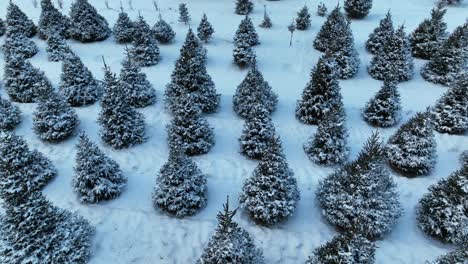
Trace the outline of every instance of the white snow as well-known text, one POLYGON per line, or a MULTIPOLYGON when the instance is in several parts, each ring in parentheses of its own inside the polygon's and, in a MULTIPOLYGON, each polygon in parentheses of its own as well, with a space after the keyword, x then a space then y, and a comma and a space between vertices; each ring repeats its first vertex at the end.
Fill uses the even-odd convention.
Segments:
MULTIPOLYGON (((208 154, 195 158, 202 171, 208 175, 208 205, 198 215, 184 219, 174 219, 152 208, 151 195, 157 173, 168 156, 165 127, 171 117, 163 109, 163 93, 188 28, 178 21, 177 7, 181 0, 157 0, 164 19, 172 25, 177 34, 174 42, 168 45, 160 45, 161 61, 158 65, 143 69, 159 94, 156 105, 139 110, 146 116, 148 143, 118 152, 103 145, 99 138, 97 119, 99 104, 76 109, 81 121, 80 127, 112 158, 117 161, 128 179, 128 185, 121 196, 112 201, 96 205, 81 205, 71 186, 76 148, 77 136, 60 144, 43 143, 32 131, 32 114, 36 104, 18 104, 23 112, 21 125, 16 129, 16 133, 25 137, 30 147, 38 149, 53 161, 59 172, 58 176, 44 191, 48 198, 58 206, 79 213, 97 227, 90 264, 117 263, 194 263, 213 233, 216 223, 216 216, 228 194, 235 206, 244 181, 252 172, 257 162, 248 160, 238 153, 243 121, 232 111, 232 96, 248 70, 241 70, 232 63, 233 36, 243 16, 234 15, 234 0, 205 0, 187 1, 192 20, 191 27, 196 29, 204 11, 215 30, 214 39, 207 44, 208 54, 207 69, 222 96, 219 112, 208 116, 209 121, 215 129, 217 144, 208 154)), ((308 31, 294 31, 293 47, 289 47, 289 33, 286 28, 304 4, 304 0, 287 0, 275 1, 255 0, 255 11, 250 15, 257 26, 263 18, 263 4, 267 5, 273 25, 271 29, 256 28, 262 43, 255 47, 259 68, 268 82, 279 96, 278 110, 273 114, 273 121, 282 139, 288 161, 297 178, 301 196, 295 215, 279 227, 267 228, 257 226, 241 213, 235 218, 251 235, 255 242, 263 251, 268 263, 304 263, 311 251, 331 238, 337 232, 321 216, 314 194, 318 182, 331 172, 334 168, 315 165, 309 161, 301 146, 315 130, 315 126, 302 125, 294 117, 295 104, 308 80, 310 71, 321 54, 312 47, 312 41, 325 19, 314 14, 319 1, 306 1, 312 12, 312 26, 308 31)), ((405 212, 390 235, 377 243, 376 263, 424 263, 452 249, 426 236, 417 228, 414 207, 428 186, 459 168, 458 155, 468 148, 468 137, 436 133, 438 158, 435 170, 431 175, 410 179, 392 173, 397 182, 405 212)), ((365 51, 364 43, 369 34, 391 8, 395 26, 404 23, 409 34, 428 15, 435 0, 375 0, 370 15, 363 20, 353 20, 352 27, 358 52, 361 58, 361 67, 356 77, 340 82, 347 115, 347 123, 350 134, 351 158, 354 158, 373 129, 364 122, 359 111, 381 86, 382 82, 371 79, 366 70, 372 55, 365 51)), ((447 88, 424 81, 418 73, 425 61, 415 60, 415 74, 412 80, 399 85, 403 109, 403 122, 415 113, 434 103, 447 88)), ((69 41, 73 50, 99 80, 103 77, 101 55, 115 72, 119 72, 124 55, 124 46, 116 44, 112 37, 105 41, 88 44, 69 41)), ((35 37, 40 52, 30 60, 44 71, 57 88, 60 79, 61 64, 47 61, 46 43, 35 37)), ((128 0, 124 0, 124 7, 133 20, 140 12, 152 26, 158 17, 150 0, 132 0, 134 10, 128 10, 128 0)), ((449 8, 445 18, 451 31, 466 20, 468 12, 468 2, 449 8)), ((112 25, 117 19, 120 1, 114 0, 108 1, 113 10, 107 10, 103 0, 89 0, 112 25)), ((31 0, 15 0, 21 9, 37 23, 41 8, 34 8, 31 0)), ((0 15, 5 17, 8 0, 1 0, 0 15)), ((387 139, 397 128, 381 129, 382 135, 387 139)), ((68 12, 72 0, 65 0, 63 12, 68 12)), ((336 5, 336 1, 325 1, 329 11, 336 5)), ((0 75, 3 75, 3 55, 0 55, 0 75)))

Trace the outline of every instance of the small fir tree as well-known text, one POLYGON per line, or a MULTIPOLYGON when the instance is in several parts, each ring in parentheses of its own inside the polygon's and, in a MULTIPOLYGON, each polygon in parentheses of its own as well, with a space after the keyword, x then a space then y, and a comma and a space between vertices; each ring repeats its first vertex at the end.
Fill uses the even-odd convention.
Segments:
POLYGON ((317 7, 317 12, 316 12, 318 16, 322 17, 326 16, 326 15, 328 11, 326 5, 322 2, 320 2, 317 7))
POLYGON ((122 8, 117 20, 113 28, 113 33, 116 40, 120 43, 129 43, 133 41, 133 36, 135 28, 135 24, 131 20, 126 12, 122 8))
POLYGON ((12 130, 20 123, 21 119, 21 112, 18 106, 17 106, 13 104, 9 101, 5 99, 0 97, 0 131, 11 130, 12 130))
POLYGON ((254 62, 256 57, 255 53, 253 48, 247 40, 239 40, 234 43, 233 55, 233 59, 235 64, 242 68, 246 67, 254 62))
POLYGON ((89 42, 105 40, 110 36, 111 32, 108 23, 87 0, 76 0, 72 5, 70 13, 71 25, 70 29, 70 33, 71 37, 79 41, 84 42, 89 42))
POLYGON ((435 261, 431 262, 428 263, 433 264, 453 264, 455 263, 460 264, 460 263, 464 264, 468 258, 468 247, 466 246, 468 242, 466 238, 465 240, 461 245, 460 247, 442 256, 438 257, 435 261))
POLYGON ((295 19, 296 25, 296 29, 299 30, 306 30, 310 27, 311 23, 311 16, 308 8, 305 4, 297 14, 297 18, 295 19))
POLYGON ((197 29, 197 36, 198 36, 200 40, 204 41, 206 43, 211 39, 214 32, 215 32, 211 24, 208 20, 206 14, 203 14, 202 20, 201 21, 197 29))
POLYGON ((39 19, 38 28, 38 36, 42 39, 47 39, 52 34, 57 34, 63 37, 67 38, 69 35, 69 31, 71 24, 70 19, 64 15, 58 10, 53 5, 51 0, 41 0, 41 14, 39 19))
POLYGON ((10 34, 7 34, 2 49, 4 53, 6 60, 8 57, 17 56, 17 55, 27 59, 33 57, 39 51, 35 43, 22 34, 18 33, 14 33, 10 34))
POLYGON ((234 44, 239 43, 243 41, 247 42, 249 45, 254 46, 258 44, 259 44, 259 39, 254 26, 251 19, 246 15, 244 19, 241 22, 235 34, 234 39, 234 44))
POLYGON ((389 9, 384 19, 380 20, 379 26, 375 28, 373 32, 370 34, 368 39, 366 42, 366 48, 369 52, 373 54, 377 54, 381 48, 386 44, 393 35, 394 30, 392 16, 389 9))
POLYGON ((46 50, 48 58, 49 61, 60 62, 58 61, 63 61, 66 56, 70 56, 72 52, 70 48, 67 44, 63 36, 62 36, 58 34, 51 33, 47 38, 47 45, 46 50))
POLYGON ((344 29, 348 23, 345 16, 342 13, 339 6, 336 6, 332 11, 322 26, 315 39, 313 44, 314 48, 320 51, 325 52, 331 47, 331 43, 335 41, 336 35, 344 29))
POLYGON ((267 12, 266 7, 266 5, 264 5, 264 17, 262 21, 259 25, 259 27, 266 28, 271 28, 273 25, 270 17, 267 12))
POLYGON ((181 22, 187 25, 190 23, 191 19, 187 6, 185 3, 181 3, 180 5, 179 3, 179 22, 181 22))
POLYGON ((130 54, 132 58, 139 66, 144 67, 156 65, 160 60, 160 51, 158 46, 157 41, 149 26, 141 15, 139 15, 138 19, 135 23, 134 36, 132 47, 130 50, 130 54))
POLYGON ((17 5, 12 2, 14 1, 9 1, 9 4, 7 8, 6 20, 7 32, 7 36, 11 35, 20 34, 24 36, 29 38, 35 36, 37 32, 37 27, 17 5))
POLYGON ((163 19, 161 15, 160 15, 158 20, 152 29, 154 33, 156 38, 159 42, 164 44, 169 43, 174 39, 176 34, 170 25, 163 19))
POLYGON ((6 32, 6 28, 5 23, 0 17, 0 37, 3 36, 6 32))
POLYGON ((249 0, 236 0, 235 11, 236 14, 241 15, 246 15, 252 12, 254 6, 252 2, 249 0))
POLYGON ((348 79, 354 77, 357 73, 359 68, 360 62, 359 57, 354 44, 354 39, 349 22, 347 22, 341 30, 335 32, 335 36, 330 44, 329 51, 334 57, 337 65, 337 72, 338 78, 343 79, 348 79))
POLYGON ((372 9, 373 1, 371 0, 345 0, 344 4, 344 8, 347 13, 348 17, 357 19, 361 19, 365 17, 369 14, 371 7, 372 9))
POLYGON ((364 120, 373 126, 380 127, 389 127, 393 126, 397 124, 401 118, 401 105, 400 96, 396 82, 389 80, 385 80, 383 85, 381 89, 377 92, 375 96, 367 102, 362 112, 364 120))

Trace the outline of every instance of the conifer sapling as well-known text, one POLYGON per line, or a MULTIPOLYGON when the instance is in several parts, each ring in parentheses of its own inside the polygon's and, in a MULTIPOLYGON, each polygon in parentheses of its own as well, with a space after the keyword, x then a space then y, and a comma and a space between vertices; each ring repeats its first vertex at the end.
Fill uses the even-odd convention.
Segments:
POLYGON ((171 42, 174 38, 176 34, 173 30, 171 26, 163 19, 161 15, 159 15, 159 20, 155 24, 153 27, 152 31, 154 32, 156 38, 160 43, 164 43, 165 44, 171 42))
POLYGON ((211 39, 214 32, 214 30, 211 24, 208 20, 206 14, 203 14, 202 20, 201 21, 197 29, 197 36, 198 36, 200 40, 204 41, 206 43, 211 39))

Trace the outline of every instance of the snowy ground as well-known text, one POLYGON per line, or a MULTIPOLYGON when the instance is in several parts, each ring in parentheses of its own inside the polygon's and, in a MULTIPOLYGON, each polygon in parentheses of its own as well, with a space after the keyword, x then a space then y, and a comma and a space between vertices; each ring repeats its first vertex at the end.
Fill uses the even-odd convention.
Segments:
MULTIPOLYGON (((129 179, 128 185, 122 196, 110 202, 88 206, 81 205, 72 190, 71 184, 74 162, 76 137, 60 144, 44 144, 32 132, 31 117, 35 104, 19 104, 23 112, 22 122, 16 132, 26 138, 31 148, 37 148, 51 159, 59 169, 59 176, 44 189, 47 197, 57 205, 83 215, 97 228, 91 264, 115 263, 194 263, 212 234, 216 224, 215 216, 228 194, 235 205, 243 183, 257 164, 238 154, 238 141, 243 123, 232 111, 232 95, 246 73, 232 64, 232 38, 242 17, 233 13, 233 0, 187 0, 192 19, 192 27, 196 28, 202 14, 206 12, 216 31, 214 40, 208 44, 208 69, 222 98, 220 111, 207 117, 215 129, 217 144, 208 154, 194 159, 208 176, 209 197, 208 206, 197 215, 183 220, 172 218, 154 210, 151 204, 151 194, 158 170, 167 159, 168 151, 165 127, 171 117, 164 111, 162 101, 164 87, 168 80, 188 28, 177 21, 177 7, 181 0, 158 0, 163 16, 173 27, 177 34, 174 44, 160 46, 162 59, 158 65, 144 70, 159 93, 156 105, 140 110, 146 115, 148 143, 123 151, 115 151, 105 146, 99 141, 97 119, 99 104, 77 109, 81 122, 80 129, 84 130, 113 158, 118 162, 129 179)), ((279 107, 272 117, 282 139, 287 158, 299 182, 301 197, 296 213, 290 220, 276 228, 265 228, 254 225, 243 215, 237 215, 237 221, 250 232, 256 243, 263 250, 268 263, 303 263, 313 249, 331 238, 336 232, 321 216, 314 195, 318 182, 335 168, 316 166, 308 160, 301 146, 317 127, 302 125, 294 117, 295 104, 309 78, 309 72, 321 54, 312 48, 312 42, 324 19, 314 14, 318 1, 306 1, 313 13, 311 30, 295 32, 293 46, 289 48, 289 34, 286 28, 305 0, 286 0, 274 2, 255 0, 255 10, 251 16, 255 24, 259 24, 263 16, 263 5, 267 3, 274 27, 267 30, 257 28, 261 43, 256 49, 259 67, 279 97, 279 107)), ((391 234, 377 244, 377 263, 422 263, 450 250, 451 248, 427 237, 416 226, 414 206, 429 186, 458 168, 458 155, 468 147, 468 138, 464 136, 451 136, 437 133, 438 161, 434 173, 424 177, 409 179, 394 174, 405 211, 391 234)), ((369 16, 363 20, 353 21, 352 26, 358 51, 361 58, 361 67, 357 76, 350 80, 340 82, 345 103, 350 134, 349 143, 354 157, 373 130, 360 118, 360 108, 380 88, 381 82, 371 79, 365 69, 372 57, 364 50, 364 43, 370 33, 390 8, 396 25, 404 23, 409 33, 430 13, 434 0, 376 0, 369 16)), ((422 110, 433 103, 447 88, 423 81, 418 72, 424 61, 416 60, 416 73, 413 80, 400 85, 405 121, 417 111, 422 110)), ((87 44, 70 41, 72 48, 99 79, 103 76, 101 59, 103 55, 114 71, 120 70, 124 46, 118 44, 111 38, 103 42, 87 44)), ((58 86, 61 71, 60 63, 47 62, 44 42, 34 39, 41 51, 30 60, 47 73, 54 85, 58 86)), ((140 12, 152 26, 156 21, 157 15, 150 0, 133 0, 133 10, 129 10, 126 0, 123 5, 133 19, 140 12)), ((468 12, 468 3, 449 8, 445 18, 451 31, 466 20, 468 12)), ((103 0, 90 0, 113 26, 118 14, 119 0, 108 0, 113 10, 107 10, 103 0)), ((18 5, 37 22, 41 9, 33 7, 32 0, 15 0, 18 5)), ((8 0, 1 0, 0 15, 4 17, 8 0)), ((388 138, 397 128, 381 130, 383 137, 388 138)), ((329 9, 336 5, 336 1, 324 1, 329 9)), ((64 12, 68 12, 71 0, 65 0, 64 12)), ((0 59, 0 70, 3 74, 3 59, 0 59)))

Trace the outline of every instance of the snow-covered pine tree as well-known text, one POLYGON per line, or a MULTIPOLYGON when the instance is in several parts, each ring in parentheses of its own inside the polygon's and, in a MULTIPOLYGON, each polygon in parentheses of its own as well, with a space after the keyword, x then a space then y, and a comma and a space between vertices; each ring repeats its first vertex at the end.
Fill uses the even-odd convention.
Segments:
POLYGON ((460 155, 460 162, 463 168, 468 168, 468 150, 463 151, 460 155))
POLYGON ((176 62, 174 70, 171 75, 171 81, 167 86, 165 92, 165 99, 166 107, 173 112, 178 106, 180 99, 185 95, 190 94, 194 95, 195 102, 201 109, 205 113, 210 113, 215 112, 218 108, 220 100, 220 95, 216 93, 215 85, 210 76, 207 72, 205 64, 206 60, 206 50, 202 45, 191 29, 189 29, 184 43, 180 51, 180 56, 176 62))
POLYGON ((7 93, 11 100, 15 102, 26 103, 37 102, 39 94, 49 94, 54 90, 50 82, 42 71, 34 67, 30 62, 19 56, 8 56, 4 69, 4 85, 7 93))
POLYGON ((456 81, 458 75, 466 69, 468 58, 468 21, 456 28, 454 32, 450 36, 442 45, 427 64, 422 68, 421 73, 422 77, 427 81, 449 86, 456 81))
POLYGON ((306 262, 306 264, 338 264, 342 263, 353 264, 371 264, 375 263, 375 255, 376 247, 374 243, 370 241, 365 237, 359 234, 354 234, 350 232, 337 235, 325 244, 315 249, 312 254, 306 262))
POLYGON ((8 130, 12 130, 20 123, 21 119, 21 112, 18 106, 17 106, 13 104, 9 101, 5 99, 0 96, 0 131, 8 130))
POLYGON ((380 127, 389 127, 393 126, 397 124, 401 118, 401 108, 400 95, 398 91, 397 83, 393 81, 386 79, 381 89, 377 92, 375 96, 367 102, 362 112, 364 120, 373 126, 380 127))
POLYGON ((239 15, 246 15, 252 12, 254 6, 251 0, 236 0, 235 7, 235 13, 239 15))
POLYGON ((322 26, 315 39, 313 44, 314 48, 320 51, 325 52, 331 47, 331 43, 335 41, 336 35, 344 29, 345 29, 348 22, 346 18, 341 11, 341 6, 336 6, 329 15, 326 20, 322 26))
POLYGON ((345 0, 344 4, 344 8, 347 13, 348 17, 356 19, 361 19, 365 17, 369 14, 371 7, 372 9, 373 1, 371 0, 345 0))
POLYGON ((276 136, 275 129, 270 116, 270 112, 262 104, 258 103, 252 107, 251 112, 249 116, 245 122, 243 128, 242 133, 239 139, 240 147, 240 153, 250 158, 255 159, 261 159, 264 154, 268 149, 268 145, 276 136))
MULTIPOLYGON (((264 17, 262 21, 259 25, 259 27, 266 28, 271 28, 273 24, 272 23, 271 19, 268 14, 266 9, 266 5, 264 5, 264 17)), ((1 33, 0 35, 1 37, 1 33)))
POLYGON ((387 161, 392 168, 406 175, 411 176, 427 175, 431 172, 435 165, 437 156, 436 151, 436 144, 433 128, 433 119, 430 111, 419 112, 399 128, 395 134, 390 137, 387 146, 387 161))
POLYGON ((52 33, 48 35, 47 40, 47 45, 46 50, 48 58, 49 61, 53 61, 56 62, 64 60, 65 56, 70 56, 72 52, 70 48, 67 44, 63 36, 62 36, 58 34, 52 33))
POLYGON ((64 57, 62 64, 62 72, 59 90, 69 104, 74 107, 85 106, 95 103, 99 98, 101 94, 101 87, 94 78, 90 70, 84 65, 79 57, 73 53, 64 57))
POLYGON ((332 224, 342 230, 361 234, 369 239, 378 239, 390 232, 402 212, 402 208, 400 202, 396 184, 386 168, 384 162, 385 151, 380 139, 378 133, 374 133, 366 142, 357 159, 345 165, 337 170, 320 182, 316 195, 322 211, 322 215, 332 224))
POLYGON ((133 22, 129 17, 127 13, 121 7, 121 12, 120 12, 117 20, 113 27, 113 32, 114 36, 118 43, 129 43, 133 41, 134 26, 135 26, 133 22))
POLYGON ((179 147, 189 156, 204 154, 208 153, 215 143, 213 128, 209 124, 205 118, 201 116, 202 112, 198 104, 195 103, 195 96, 190 94, 184 94, 180 100, 177 107, 174 111, 174 118, 167 128, 168 134, 168 142, 170 147, 173 148, 179 147))
POLYGON ((122 149, 131 147, 135 145, 141 144, 146 141, 145 130, 145 123, 144 116, 133 108, 127 101, 127 96, 124 91, 115 74, 111 72, 109 67, 105 66, 104 80, 105 86, 104 95, 101 101, 101 112, 99 113, 98 122, 101 127, 99 134, 104 142, 116 149, 122 149))
POLYGON ((414 64, 410 48, 409 41, 404 31, 404 27, 402 26, 385 41, 386 42, 373 58, 369 67, 368 66, 368 71, 371 77, 379 80, 383 80, 386 78, 391 78, 391 80, 399 82, 410 80, 414 73, 414 64), (387 76, 390 71, 394 75, 391 77, 387 76))
POLYGON ((441 46, 445 40, 448 34, 447 31, 447 25, 444 21, 444 16, 447 10, 444 5, 442 0, 438 5, 431 10, 431 19, 425 19, 413 32, 410 36, 410 42, 413 56, 417 58, 426 59, 430 59, 437 51, 441 46))
POLYGON ((268 146, 259 164, 255 169, 251 177, 246 180, 239 198, 241 208, 258 224, 267 226, 271 226, 286 220, 289 216, 293 215, 300 197, 297 182, 292 171, 289 167, 281 145, 280 137, 276 137, 268 143, 268 146))
POLYGON ((21 56, 25 58, 30 58, 37 54, 38 50, 37 46, 32 40, 27 38, 27 37, 20 33, 10 33, 12 34, 7 34, 7 36, 2 47, 2 51, 4 52, 6 58, 17 55, 21 56))
POLYGON ((197 36, 198 36, 200 40, 204 41, 206 43, 211 39, 214 32, 215 32, 211 24, 208 20, 206 14, 203 14, 202 20, 201 21, 197 29, 197 36))
POLYGON ((51 180, 56 176, 57 172, 52 162, 41 153, 35 150, 31 151, 28 147, 26 141, 20 137, 10 132, 0 132, 0 196, 4 202, 12 205, 17 204, 24 196, 29 196, 35 191, 41 189, 51 180))
POLYGON ((318 124, 325 114, 331 110, 332 106, 336 104, 337 100, 341 97, 339 84, 337 80, 336 64, 333 58, 329 55, 325 54, 319 60, 317 64, 311 72, 310 76, 310 80, 304 89, 301 99, 298 100, 296 107, 296 117, 300 122, 311 125, 315 125, 318 124))
POLYGON ((462 0, 441 0, 444 2, 449 5, 453 5, 458 4, 464 1, 462 0))
POLYGON ((440 99, 436 103, 432 111, 434 118, 434 129, 441 133, 458 134, 463 135, 468 129, 468 73, 465 73, 458 76, 458 79, 440 99))
POLYGON ((243 39, 239 39, 234 43, 233 56, 233 60, 235 64, 242 68, 246 67, 254 62, 256 57, 255 53, 253 48, 248 41, 243 39))
POLYGON ((207 200, 207 184, 206 175, 203 174, 195 162, 184 153, 184 151, 177 146, 170 150, 168 161, 161 168, 157 177, 157 181, 152 195, 153 205, 155 209, 159 209, 169 214, 180 217, 192 216, 199 212, 202 208, 206 206, 207 200))
POLYGON ((169 43, 173 40, 176 34, 170 25, 163 19, 161 15, 160 14, 158 22, 156 22, 152 29, 156 38, 159 42, 164 44, 169 43))
POLYGON ((258 34, 257 34, 253 23, 249 16, 246 15, 239 25, 234 37, 234 42, 235 44, 241 42, 241 41, 245 41, 252 46, 254 46, 260 43, 259 41, 258 34))
POLYGON ((71 22, 70 33, 71 37, 79 41, 84 42, 88 42, 99 41, 104 40, 108 38, 112 32, 109 27, 108 23, 87 0, 77 0, 73 2, 70 13, 70 18, 71 22))
POLYGON ((320 2, 317 7, 317 11, 316 12, 318 16, 322 17, 326 16, 328 10, 327 9, 326 5, 322 2, 320 2))
POLYGON ((0 37, 3 36, 6 32, 6 28, 5 23, 0 17, 0 37))
POLYGON ((118 164, 102 152, 97 145, 88 138, 83 131, 79 136, 77 147, 77 152, 74 170, 75 174, 72 183, 74 191, 78 194, 81 203, 95 203, 116 198, 120 195, 127 182, 127 178, 123 174, 118 164))
POLYGON ((120 73, 120 84, 127 98, 127 102, 132 106, 138 108, 146 107, 155 103, 156 101, 156 91, 152 85, 147 79, 146 74, 142 72, 140 67, 134 62, 127 48, 126 53, 126 57, 121 65, 123 66, 120 73))
POLYGON ((373 32, 370 34, 368 39, 366 42, 366 49, 371 53, 375 55, 393 35, 394 30, 392 16, 390 10, 389 10, 386 15, 382 20, 380 20, 379 26, 375 28, 373 32))
POLYGON ((354 39, 352 31, 351 32, 350 22, 345 23, 347 24, 341 25, 344 27, 340 30, 335 32, 334 37, 327 52, 329 52, 334 56, 336 63, 337 77, 341 79, 348 79, 354 77, 358 71, 360 63, 359 57, 354 44, 354 39))
POLYGON ((179 6, 179 22, 181 22, 187 25, 190 23, 191 19, 187 6, 185 3, 180 3, 179 6))
POLYGON ((297 18, 295 20, 296 24, 296 28, 299 30, 306 30, 310 27, 311 23, 311 15, 310 15, 308 7, 305 5, 304 5, 297 14, 297 18))
POLYGON ((278 100, 278 97, 272 90, 268 82, 264 80, 262 73, 259 70, 254 60, 252 68, 248 72, 245 78, 237 88, 235 93, 233 97, 233 109, 239 116, 243 118, 247 118, 253 113, 253 109, 259 104, 264 107, 266 111, 270 114, 275 111, 278 100))
POLYGON ((66 38, 69 36, 69 31, 71 24, 70 19, 64 15, 58 10, 54 6, 51 0, 41 0, 41 14, 39 19, 38 28, 38 36, 42 39, 46 39, 52 34, 58 34, 66 38))
POLYGON ((460 247, 446 254, 439 257, 434 261, 430 262, 427 263, 431 264, 455 264, 453 263, 460 264, 464 264, 468 258, 468 239, 465 239, 465 240, 461 245, 460 247))
POLYGON ((35 25, 19 7, 10 0, 7 9, 6 20, 7 32, 7 36, 11 34, 20 34, 26 37, 33 37, 37 32, 37 28, 35 25))
POLYGON ((139 66, 144 67, 156 65, 160 60, 160 52, 155 35, 154 35, 146 21, 144 19, 140 14, 137 20, 134 25, 134 37, 132 45, 130 52, 132 58, 139 66))
POLYGON ((349 151, 347 144, 348 132, 346 126, 346 116, 344 106, 340 97, 332 107, 332 108, 329 112, 325 114, 321 122, 319 123, 316 134, 311 137, 303 147, 305 152, 309 158, 311 160, 316 163, 326 165, 332 165, 344 163, 348 157, 349 151))
POLYGON ((232 210, 229 209, 229 196, 226 203, 223 206, 223 211, 218 213, 217 217, 218 221, 218 225, 213 236, 208 243, 197 263, 198 264, 228 263, 245 264, 265 264, 265 262, 262 251, 258 250, 247 231, 240 227, 232 220, 238 209, 232 210))
POLYGON ((62 96, 54 92, 45 95, 41 95, 42 99, 39 103, 33 115, 33 129, 40 139, 47 141, 56 142, 63 140, 71 136, 75 131, 79 123, 78 117, 75 111, 62 96))

